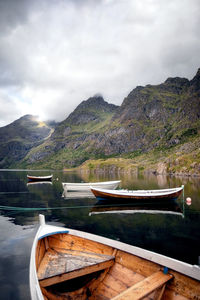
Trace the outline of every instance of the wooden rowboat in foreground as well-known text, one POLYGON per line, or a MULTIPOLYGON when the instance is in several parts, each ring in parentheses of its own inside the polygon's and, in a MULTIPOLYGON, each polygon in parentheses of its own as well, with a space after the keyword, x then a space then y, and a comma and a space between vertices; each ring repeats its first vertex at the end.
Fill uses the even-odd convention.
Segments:
POLYGON ((184 185, 180 186, 182 187, 166 189, 148 190, 119 190, 114 190, 103 189, 91 187, 91 190, 94 195, 99 199, 115 199, 113 200, 120 199, 124 199, 129 200, 127 199, 138 200, 152 200, 150 201, 157 200, 176 200, 181 194, 184 188, 184 185))
POLYGON ((33 182, 39 181, 37 182, 42 181, 51 181, 53 176, 54 175, 42 176, 35 176, 27 175, 28 180, 31 181, 35 181, 33 182))
POLYGON ((119 180, 115 181, 110 181, 100 182, 82 183, 84 182, 76 183, 64 182, 62 183, 64 191, 90 191, 90 187, 99 188, 107 189, 111 189, 112 190, 117 188, 121 181, 119 180))
POLYGON ((136 299, 160 299, 164 300, 168 299, 173 300, 200 299, 200 268, 174 259, 116 241, 76 230, 53 226, 45 224, 44 216, 40 214, 40 226, 34 240, 31 253, 30 266, 30 288, 32 300, 55 300, 73 299, 80 300, 102 300, 111 299, 115 300, 136 299))

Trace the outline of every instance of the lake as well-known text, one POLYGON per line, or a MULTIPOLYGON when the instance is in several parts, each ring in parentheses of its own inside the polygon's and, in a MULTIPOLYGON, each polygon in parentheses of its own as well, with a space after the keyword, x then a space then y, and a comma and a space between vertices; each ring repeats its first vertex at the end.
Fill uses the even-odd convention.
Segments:
POLYGON ((29 261, 32 242, 38 226, 38 214, 45 214, 46 222, 96 234, 110 238, 159 253, 193 264, 200 264, 200 232, 199 228, 200 220, 200 178, 179 177, 121 174, 78 174, 70 172, 33 171, 1 170, 0 175, 0 281, 1 299, 6 300, 30 299, 29 292, 29 261), (160 204, 155 207, 150 207, 147 203, 141 207, 140 203, 133 204, 129 203, 110 204, 105 202, 101 203, 89 195, 80 193, 73 193, 63 194, 62 182, 78 182, 114 180, 122 179, 120 187, 127 189, 150 189, 174 187, 185 185, 183 199, 182 195, 175 203, 160 204), (28 184, 27 174, 44 176, 53 173, 53 183, 46 183, 28 184), (191 205, 187 204, 185 200, 189 196, 192 200, 191 205))

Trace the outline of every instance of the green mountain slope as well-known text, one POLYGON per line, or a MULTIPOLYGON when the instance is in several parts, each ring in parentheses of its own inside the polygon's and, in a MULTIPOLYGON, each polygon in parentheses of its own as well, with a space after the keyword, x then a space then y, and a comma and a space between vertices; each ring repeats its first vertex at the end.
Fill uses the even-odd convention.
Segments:
POLYGON ((16 166, 21 159, 23 159, 30 149, 36 146, 40 143, 46 138, 50 135, 52 128, 46 124, 42 122, 37 121, 36 117, 29 115, 23 117, 4 127, 0 127, 0 168, 7 168, 15 165, 16 166))
POLYGON ((62 122, 56 127, 54 132, 48 140, 47 140, 41 145, 31 150, 23 161, 21 166, 35 166, 57 168, 72 167, 80 164, 91 157, 98 157, 98 149, 95 147, 96 137, 104 134, 105 130, 109 124, 114 113, 118 107, 112 104, 108 104, 101 96, 96 96, 82 102, 67 119, 62 122))

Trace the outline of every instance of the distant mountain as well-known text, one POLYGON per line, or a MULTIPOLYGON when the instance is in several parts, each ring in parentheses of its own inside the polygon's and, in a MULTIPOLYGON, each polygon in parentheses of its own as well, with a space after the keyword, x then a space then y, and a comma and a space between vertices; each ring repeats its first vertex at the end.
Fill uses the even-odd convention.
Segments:
POLYGON ((89 100, 84 101, 69 115, 67 119, 60 123, 59 123, 51 137, 38 147, 31 150, 28 154, 24 162, 25 166, 41 164, 44 159, 52 167, 61 168, 66 166, 74 166, 83 162, 91 157, 95 157, 98 153, 94 143, 99 134, 103 134, 118 107, 118 106, 108 103, 100 96, 96 96, 88 99, 89 100))
MULTIPOLYGON (((52 135, 37 146, 30 145, 26 157, 22 156, 19 166, 36 168, 41 167, 61 168, 68 167, 74 167, 79 165, 88 159, 115 157, 124 155, 133 157, 135 153, 146 153, 155 149, 159 151, 172 148, 178 145, 186 145, 192 139, 199 138, 200 126, 200 68, 195 77, 190 81, 185 78, 168 78, 163 84, 155 85, 139 86, 132 90, 124 100, 121 106, 117 106, 106 102, 101 96, 92 97, 87 100, 82 102, 65 120, 57 125, 52 135)), ((197 141, 194 145, 198 145, 197 141)), ((196 156, 200 155, 196 152, 196 156)))
POLYGON ((16 165, 22 159, 23 159, 30 149, 36 146, 46 139, 50 134, 53 128, 43 122, 39 122, 36 117, 30 115, 26 115, 8 125, 0 128, 0 168, 7 168, 11 166, 16 165))

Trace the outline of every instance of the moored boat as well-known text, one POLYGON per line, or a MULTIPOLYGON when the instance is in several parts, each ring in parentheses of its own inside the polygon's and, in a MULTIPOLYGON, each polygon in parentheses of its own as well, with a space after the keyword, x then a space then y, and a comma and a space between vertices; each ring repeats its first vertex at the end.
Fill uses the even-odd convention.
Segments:
POLYGON ((62 184, 65 191, 90 191, 90 187, 98 188, 109 189, 116 189, 119 185, 121 181, 119 179, 118 181, 114 181, 98 182, 85 183, 79 182, 81 183, 71 183, 67 182, 65 183, 63 182, 62 184))
POLYGON ((115 300, 134 299, 166 299, 176 300, 199 299, 200 291, 200 267, 192 265, 146 250, 106 238, 91 234, 75 230, 45 224, 44 216, 40 214, 40 226, 36 234, 32 247, 30 263, 30 288, 32 300, 75 299, 87 300, 102 299, 111 299, 115 300))
POLYGON ((51 181, 53 177, 53 175, 43 176, 37 176, 27 175, 28 180, 31 181, 35 181, 33 182, 40 181, 51 181))
POLYGON ((148 200, 152 201, 157 200, 174 200, 178 198, 181 194, 184 188, 184 185, 180 186, 182 187, 166 189, 150 190, 113 190, 103 189, 91 187, 91 190, 95 196, 99 199, 110 199, 118 200, 116 199, 137 200, 148 200))

